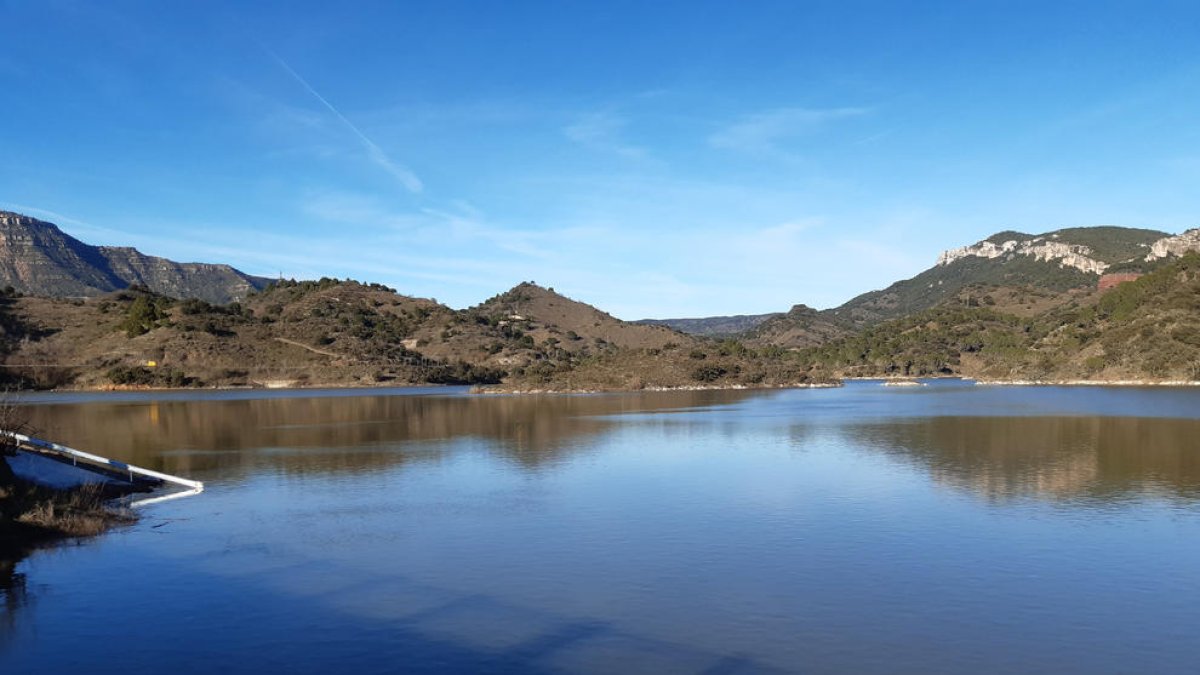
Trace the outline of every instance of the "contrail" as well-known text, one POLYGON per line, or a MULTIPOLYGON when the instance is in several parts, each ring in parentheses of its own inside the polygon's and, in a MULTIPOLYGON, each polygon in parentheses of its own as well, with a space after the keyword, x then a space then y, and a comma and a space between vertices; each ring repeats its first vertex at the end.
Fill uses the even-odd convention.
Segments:
POLYGON ((420 193, 423 189, 423 183, 411 170, 395 162, 374 142, 368 137, 334 106, 318 92, 277 54, 270 49, 266 49, 267 53, 295 80, 334 115, 352 132, 358 137, 373 162, 393 175, 405 188, 414 193, 420 193))

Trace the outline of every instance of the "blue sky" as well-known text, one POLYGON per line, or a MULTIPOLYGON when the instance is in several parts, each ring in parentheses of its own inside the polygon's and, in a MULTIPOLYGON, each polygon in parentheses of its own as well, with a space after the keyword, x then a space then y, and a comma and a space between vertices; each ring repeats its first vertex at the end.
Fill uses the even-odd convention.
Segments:
POLYGON ((678 2, 73 2, 0 0, 5 36, 0 48, 0 206, 51 220, 88 243, 126 245, 175 259, 228 262, 250 273, 296 277, 339 276, 383 283, 461 308, 531 279, 627 319, 781 311, 798 302, 824 308, 923 270, 943 248, 968 244, 1004 228, 1038 232, 1061 227, 1114 224, 1178 231, 1200 225, 1200 4, 1154 2, 678 2))

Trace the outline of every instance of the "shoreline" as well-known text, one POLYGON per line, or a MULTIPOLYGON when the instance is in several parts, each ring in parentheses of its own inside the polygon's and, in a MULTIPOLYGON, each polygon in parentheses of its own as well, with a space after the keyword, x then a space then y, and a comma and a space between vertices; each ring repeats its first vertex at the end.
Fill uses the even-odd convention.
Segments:
POLYGON ((1096 380, 1074 379, 1065 380, 979 379, 967 376, 948 376, 926 377, 851 376, 841 378, 833 382, 782 384, 755 384, 648 386, 639 388, 539 388, 509 387, 505 385, 479 385, 430 383, 422 384, 313 383, 296 386, 270 387, 254 386, 158 387, 131 386, 77 387, 49 389, 24 389, 12 391, 14 395, 58 394, 100 394, 159 393, 178 394, 216 392, 275 392, 438 389, 445 390, 464 388, 471 394, 495 395, 500 394, 581 394, 692 391, 756 390, 840 388, 847 382, 914 382, 930 380, 958 380, 972 383, 977 386, 1101 386, 1124 387, 1200 387, 1200 380, 1096 380))
POLYGON ((466 384, 416 383, 390 384, 386 383, 342 383, 271 384, 183 387, 157 387, 137 385, 107 385, 95 387, 69 387, 50 389, 33 389, 17 390, 17 393, 34 392, 94 393, 101 392, 151 392, 226 391, 270 391, 316 389, 403 389, 449 387, 476 386, 466 384))
POLYGON ((325 383, 283 387, 255 387, 251 386, 163 387, 127 386, 82 387, 47 389, 25 389, 12 391, 17 396, 39 394, 97 394, 164 393, 177 394, 215 392, 251 392, 320 391, 387 390, 442 389, 446 390, 466 388, 470 394, 558 393, 628 393, 646 391, 683 391, 835 388, 843 386, 840 380, 826 383, 698 385, 666 386, 649 386, 635 389, 577 388, 557 389, 545 388, 537 389, 515 388, 508 389, 502 385, 437 384, 433 383, 393 385, 387 384, 345 384, 325 383))
POLYGON ((719 385, 686 385, 674 387, 660 386, 650 386, 634 389, 611 389, 595 388, 591 389, 575 388, 558 389, 544 388, 539 389, 527 388, 503 388, 503 385, 488 385, 484 387, 472 387, 469 393, 484 395, 567 394, 571 395, 584 394, 600 394, 623 393, 701 391, 779 390, 784 389, 822 389, 839 388, 844 385, 840 382, 824 383, 766 384, 747 385, 743 384, 719 385))
POLYGON ((983 380, 974 380, 975 386, 1100 386, 1123 387, 1200 387, 1200 381, 1190 380, 983 380))
POLYGON ((845 381, 905 381, 928 380, 971 380, 975 378, 965 376, 955 375, 949 376, 945 375, 933 376, 846 376, 839 379, 845 381))

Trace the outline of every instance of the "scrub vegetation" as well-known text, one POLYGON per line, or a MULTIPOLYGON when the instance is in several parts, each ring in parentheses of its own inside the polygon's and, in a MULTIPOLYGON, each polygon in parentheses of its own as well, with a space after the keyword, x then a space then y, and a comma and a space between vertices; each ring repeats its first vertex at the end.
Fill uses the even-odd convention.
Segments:
POLYGON ((256 281, 232 302, 173 298, 141 285, 84 298, 35 297, 7 289, 0 293, 0 377, 10 386, 29 389, 78 388, 287 387, 455 384, 558 390, 781 386, 823 384, 845 376, 964 376, 1004 380, 1195 380, 1200 378, 1200 325, 1197 320, 1196 255, 1163 258, 1146 255, 1166 232, 1100 226, 1062 230, 1041 235, 1001 232, 987 240, 997 245, 1017 239, 1120 268, 1137 280, 1107 278, 1055 259, 987 248, 987 255, 954 250, 927 271, 824 311, 798 304, 782 314, 677 321, 705 334, 688 334, 654 322, 630 323, 532 282, 524 282, 473 307, 455 310, 431 299, 403 295, 386 286, 339 279, 256 281), (745 327, 735 336, 720 332, 745 327))
POLYGON ((843 375, 876 376, 966 375, 987 378, 1028 380, 1200 380, 1200 255, 1189 254, 1140 278, 1103 293, 1073 298, 1056 307, 1029 316, 996 307, 987 287, 975 287, 932 309, 878 325, 853 336, 796 353, 796 357, 843 375))

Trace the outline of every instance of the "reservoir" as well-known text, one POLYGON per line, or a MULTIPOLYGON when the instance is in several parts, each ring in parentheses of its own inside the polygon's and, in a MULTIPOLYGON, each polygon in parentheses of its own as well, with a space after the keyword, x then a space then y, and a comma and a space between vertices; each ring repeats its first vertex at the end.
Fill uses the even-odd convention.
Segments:
POLYGON ((1200 647, 1200 388, 994 387, 936 380, 921 388, 854 381, 839 389, 657 392, 584 395, 479 396, 459 389, 45 394, 24 397, 40 436, 90 452, 206 482, 204 494, 145 508, 138 523, 94 539, 36 552, 0 578, 0 673, 427 672, 553 673, 1062 673, 1195 672, 1200 647))

